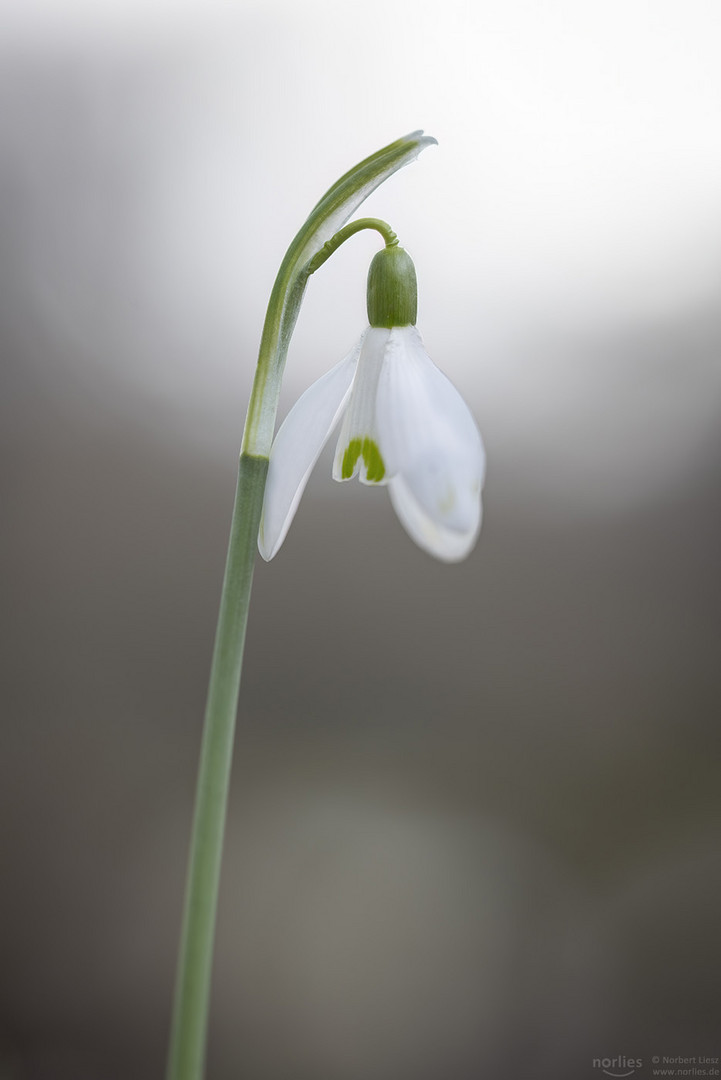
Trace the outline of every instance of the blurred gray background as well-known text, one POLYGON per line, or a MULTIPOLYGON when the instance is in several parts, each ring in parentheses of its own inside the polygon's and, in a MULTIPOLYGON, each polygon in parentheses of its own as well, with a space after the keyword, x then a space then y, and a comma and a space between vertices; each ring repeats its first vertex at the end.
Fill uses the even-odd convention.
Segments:
MULTIPOLYGON (((472 403, 490 456, 482 538, 467 563, 443 567, 412 546, 382 492, 330 481, 330 451, 321 459, 280 556, 257 570, 246 653, 221 904, 208 1074, 214 1080, 407 1080, 599 1076, 593 1058, 640 1057, 649 1076, 653 1054, 718 1055, 719 960, 719 491, 721 475, 720 17, 716 3, 457 0, 354 4, 30 2, 0 9, 0 314, 4 577, 1 802, 0 1075, 4 1080, 152 1080, 163 1068, 203 706, 242 426, 267 296, 286 246, 321 193, 356 160, 418 126, 440 141, 368 200, 366 211, 388 219, 417 262, 421 329, 430 353, 472 403)), ((281 410, 353 345, 365 324, 365 271, 378 241, 366 234, 345 246, 311 283, 289 358, 281 410)))

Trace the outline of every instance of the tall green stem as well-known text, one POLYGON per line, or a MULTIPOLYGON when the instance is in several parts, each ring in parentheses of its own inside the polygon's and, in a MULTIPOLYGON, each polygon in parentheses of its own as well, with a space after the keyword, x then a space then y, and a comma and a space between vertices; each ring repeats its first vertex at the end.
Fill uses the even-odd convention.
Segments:
MULTIPOLYGON (((259 357, 244 430, 236 492, 205 715, 174 1000, 167 1075, 168 1080, 203 1080, 216 916, 236 714, 249 603, 266 476, 284 364, 308 277, 332 253, 334 233, 374 189, 396 170, 415 159, 423 148, 436 140, 416 132, 378 151, 339 179, 316 206, 286 252, 272 291, 262 335, 259 357), (327 255, 313 262, 328 240, 327 255)), ((377 227, 390 243, 390 228, 373 219, 356 227, 377 227)), ((342 240, 357 230, 355 225, 344 232, 342 240)))
POLYGON ((243 454, 241 458, 211 671, 200 760, 185 907, 176 986, 168 1072, 169 1080, 195 1080, 203 1075, 217 903, 238 694, 257 539, 268 460, 243 454))

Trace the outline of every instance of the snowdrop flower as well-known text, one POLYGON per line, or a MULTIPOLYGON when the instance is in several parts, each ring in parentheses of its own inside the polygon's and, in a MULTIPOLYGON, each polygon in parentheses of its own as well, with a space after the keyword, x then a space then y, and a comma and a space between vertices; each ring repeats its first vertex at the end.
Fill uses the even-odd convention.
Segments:
POLYGON ((368 282, 369 325, 352 351, 302 395, 279 429, 271 450, 259 540, 260 553, 266 561, 274 557, 284 540, 313 467, 334 430, 340 425, 332 477, 341 482, 357 475, 364 484, 385 486, 403 527, 420 547, 442 561, 455 562, 465 558, 474 546, 481 524, 481 494, 485 465, 483 445, 472 414, 456 389, 428 357, 416 325, 416 285, 414 263, 399 246, 386 246, 372 261, 368 282))

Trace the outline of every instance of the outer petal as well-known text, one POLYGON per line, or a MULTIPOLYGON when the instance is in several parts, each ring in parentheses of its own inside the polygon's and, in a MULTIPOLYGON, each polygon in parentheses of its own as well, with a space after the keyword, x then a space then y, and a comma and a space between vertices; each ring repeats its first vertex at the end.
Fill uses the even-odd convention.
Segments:
POLYGON ((295 404, 278 431, 271 449, 258 542, 260 554, 268 561, 274 557, 284 540, 311 472, 324 446, 340 418, 350 395, 364 334, 352 351, 338 364, 308 388, 295 404))
POLYGON ((442 527, 425 512, 402 477, 396 477, 390 481, 388 489, 392 504, 401 522, 408 533, 421 548, 440 560, 448 563, 460 561, 467 557, 475 544, 481 525, 481 504, 478 500, 475 524, 464 533, 442 527))
POLYGON ((393 504, 405 528, 420 546, 443 561, 456 561, 465 557, 473 547, 480 528, 481 516, 480 496, 485 470, 485 456, 480 436, 471 412, 456 389, 427 356, 419 333, 413 326, 392 331, 379 381, 376 415, 382 453, 392 480, 389 489, 393 504))

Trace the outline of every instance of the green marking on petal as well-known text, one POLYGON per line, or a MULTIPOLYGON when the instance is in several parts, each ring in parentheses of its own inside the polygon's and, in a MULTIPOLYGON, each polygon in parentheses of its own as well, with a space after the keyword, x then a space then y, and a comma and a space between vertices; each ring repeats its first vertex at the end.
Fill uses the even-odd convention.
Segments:
POLYGON ((385 477, 385 465, 381 454, 375 441, 367 437, 362 439, 356 438, 351 440, 343 455, 341 475, 344 480, 352 477, 357 460, 362 455, 366 468, 366 478, 372 482, 379 482, 385 477))
POLYGON ((366 437, 363 441, 362 452, 366 467, 367 475, 367 479, 373 482, 379 482, 385 477, 385 464, 376 442, 366 437))
POLYGON ((345 451, 343 458, 341 472, 342 479, 345 480, 352 477, 355 464, 361 452, 361 439, 352 439, 345 451))

